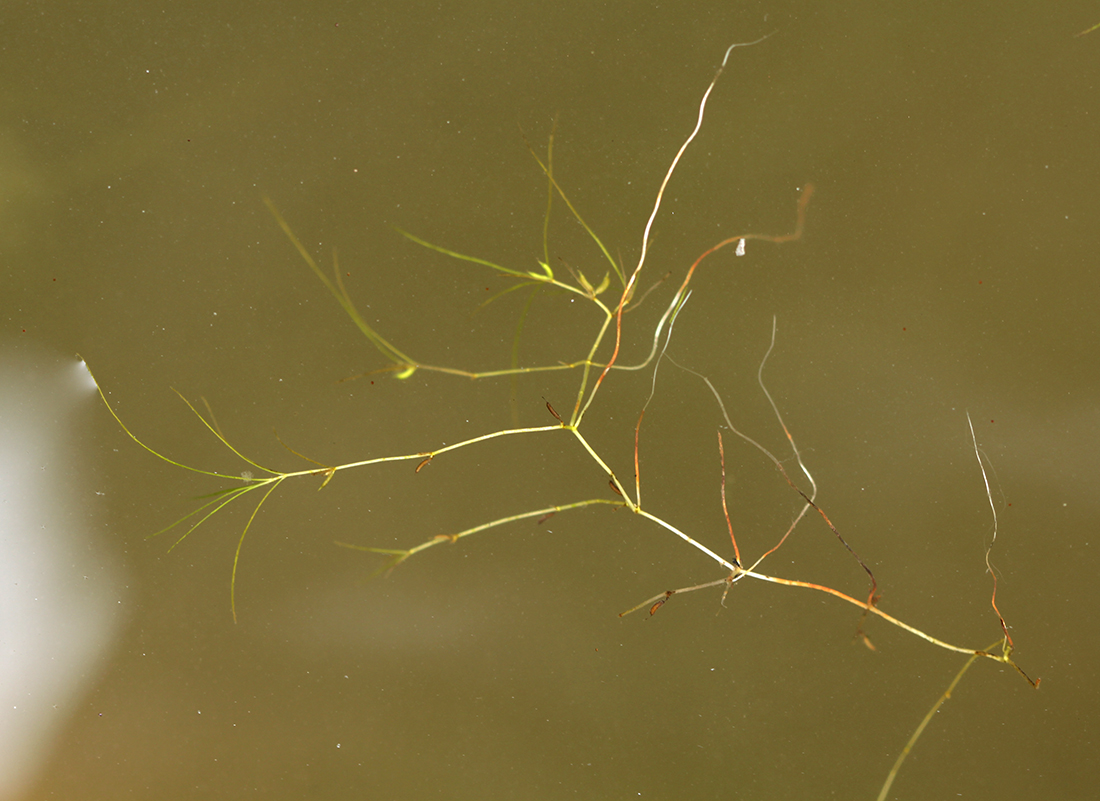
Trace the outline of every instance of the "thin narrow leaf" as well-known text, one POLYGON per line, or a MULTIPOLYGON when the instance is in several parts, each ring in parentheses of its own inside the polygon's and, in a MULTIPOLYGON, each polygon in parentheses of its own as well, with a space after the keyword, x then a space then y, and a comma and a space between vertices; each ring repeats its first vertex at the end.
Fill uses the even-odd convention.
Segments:
POLYGON ((176 389, 172 389, 177 395, 218 439, 224 445, 232 452, 241 459, 247 463, 274 476, 281 475, 280 472, 265 467, 259 464, 242 454, 224 438, 218 430, 198 412, 192 404, 176 389))
POLYGON ((427 248, 459 260, 467 261, 489 267, 499 272, 523 278, 532 275, 540 280, 542 275, 510 269, 486 260, 459 253, 428 242, 394 225, 396 231, 410 240, 427 248))
POLYGON ((549 181, 560 195, 574 217, 590 236, 610 263, 613 269, 623 285, 626 286, 626 278, 620 267, 599 238, 580 215, 555 179, 548 165, 543 163, 529 146, 531 154, 547 176, 549 181))
POLYGON ((355 307, 343 284, 338 269, 335 270, 335 284, 326 276, 283 218, 269 198, 263 197, 264 202, 272 213, 280 227, 313 272, 335 298, 351 319, 372 344, 381 352, 383 356, 399 365, 416 365, 417 363, 397 349, 380 335, 364 320, 355 307))
POLYGON ((234 623, 237 622, 235 603, 235 584, 240 555, 244 540, 261 507, 281 481, 280 479, 274 482, 257 504, 249 518, 239 539, 235 553, 233 562, 231 578, 231 611, 234 623))

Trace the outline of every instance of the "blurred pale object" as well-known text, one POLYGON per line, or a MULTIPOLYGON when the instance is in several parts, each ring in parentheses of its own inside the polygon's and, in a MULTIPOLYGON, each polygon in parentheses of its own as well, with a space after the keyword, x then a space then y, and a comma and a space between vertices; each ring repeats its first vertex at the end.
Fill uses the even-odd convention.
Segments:
POLYGON ((93 534, 102 504, 80 459, 74 413, 95 403, 94 384, 83 362, 74 357, 60 358, 40 351, 0 346, 0 800, 16 799, 26 793, 50 753, 52 744, 97 676, 122 623, 121 573, 106 544, 93 534))

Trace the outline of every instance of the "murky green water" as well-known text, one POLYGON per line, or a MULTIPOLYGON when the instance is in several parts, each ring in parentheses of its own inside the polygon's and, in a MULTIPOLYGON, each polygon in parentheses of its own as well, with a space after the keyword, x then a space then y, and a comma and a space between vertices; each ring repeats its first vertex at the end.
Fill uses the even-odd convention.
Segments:
MULTIPOLYGON (((325 465, 424 450, 513 425, 552 425, 544 403, 570 409, 578 376, 561 372, 479 382, 421 371, 405 382, 383 375, 340 382, 385 364, 309 272, 261 203, 268 195, 323 265, 334 251, 363 317, 414 359, 471 370, 507 368, 524 292, 479 307, 509 281, 406 242, 390 226, 519 270, 538 269, 547 186, 524 141, 542 154, 556 117, 555 177, 615 257, 634 265, 655 193, 727 45, 777 31, 768 41, 733 53, 655 222, 647 276, 674 275, 631 316, 625 357, 636 362, 683 272, 704 249, 733 234, 789 232, 800 186, 817 186, 802 242, 715 254, 700 267, 668 353, 713 380, 738 427, 778 453, 790 453, 754 377, 778 317, 768 384, 820 487, 819 504, 879 579, 883 610, 956 645, 981 648, 1000 636, 983 559, 992 521, 965 414, 988 458, 1000 530, 992 557, 1019 664, 1044 681, 1037 693, 1009 668, 980 662, 933 720, 895 783, 890 798, 1084 798, 1096 787, 1097 655, 1091 632, 1097 570, 1097 138, 1100 35, 1072 36, 1100 20, 1088 5, 957 10, 957 3, 896 10, 871 2, 811 13, 758 3, 530 5, 287 4, 8 10, 0 134, 4 346, 51 364, 80 352, 133 432, 177 461, 237 475, 247 467, 225 451, 170 390, 213 412, 223 434, 255 461, 291 471, 307 467, 278 441, 325 465)), ((616 614, 666 589, 723 577, 703 556, 629 512, 596 508, 513 525, 431 550, 372 582, 380 558, 336 547, 334 540, 396 549, 529 509, 607 495, 606 478, 565 433, 498 440, 438 458, 417 475, 409 461, 283 486, 264 506, 243 546, 237 577, 237 624, 230 617, 229 580, 245 507, 220 515, 168 553, 173 534, 145 540, 223 484, 179 470, 141 451, 89 397, 78 415, 82 479, 64 484, 94 555, 124 565, 112 612, 125 622, 85 694, 53 711, 48 690, 34 697, 57 726, 25 798, 874 798, 900 749, 965 659, 872 620, 873 653, 854 640, 859 611, 818 593, 754 582, 671 599, 654 618, 616 614)), ((643 504, 727 557, 732 553, 719 498, 716 403, 699 380, 665 362, 641 434, 643 504)), ((726 434, 727 504, 746 560, 771 547, 800 503, 764 457, 726 434)), ((524 365, 582 359, 600 320, 579 301, 545 292, 529 310, 518 357, 524 365)), ((584 422, 590 441, 629 485, 635 422, 653 381, 650 373, 614 374, 584 422)), ((808 519, 765 565, 774 574, 866 593, 865 575, 818 519, 808 519)), ((558 201, 550 257, 599 281, 607 264, 558 201)))

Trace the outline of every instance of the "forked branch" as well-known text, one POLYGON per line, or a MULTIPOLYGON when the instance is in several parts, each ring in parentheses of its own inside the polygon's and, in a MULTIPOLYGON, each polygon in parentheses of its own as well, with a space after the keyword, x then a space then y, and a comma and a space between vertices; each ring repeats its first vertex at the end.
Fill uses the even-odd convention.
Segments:
MULTIPOLYGON (((1004 637, 985 649, 966 648, 943 641, 878 609, 877 581, 866 562, 851 547, 817 502, 817 486, 763 379, 763 369, 776 343, 774 318, 771 342, 758 370, 758 381, 790 446, 786 461, 794 460, 809 484, 808 492, 795 483, 780 458, 732 424, 719 392, 708 378, 686 367, 681 368, 701 379, 714 395, 728 430, 765 455, 802 499, 801 509, 777 542, 750 563, 744 560, 730 519, 726 481, 726 450, 721 430, 718 434, 721 504, 734 554, 729 559, 642 505, 641 482, 642 422, 655 391, 658 369, 667 355, 673 328, 690 295, 689 285, 702 260, 735 242, 737 256, 743 255, 747 240, 784 244, 801 239, 813 186, 806 183, 797 202, 794 230, 782 235, 743 234, 726 238, 702 252, 690 266, 653 330, 650 352, 640 364, 619 365, 624 339, 624 313, 642 301, 634 299, 649 252, 651 231, 666 190, 684 154, 701 130, 709 97, 727 65, 732 50, 764 40, 731 45, 699 103, 696 123, 674 156, 660 184, 644 229, 637 263, 628 276, 574 206, 554 176, 552 132, 545 161, 535 156, 549 184, 539 269, 520 270, 444 248, 397 228, 400 234, 415 243, 450 258, 488 268, 512 282, 500 295, 522 288, 552 289, 592 303, 597 313, 593 341, 582 358, 553 365, 518 367, 517 344, 524 317, 517 329, 510 368, 478 372, 423 363, 399 349, 370 325, 357 309, 345 285, 334 254, 332 279, 325 274, 269 199, 264 200, 278 224, 308 266, 388 364, 384 369, 403 379, 420 370, 478 379, 550 371, 581 369, 573 408, 563 417, 547 402, 554 424, 495 430, 430 450, 369 458, 345 464, 285 472, 265 467, 243 455, 181 395, 191 410, 226 448, 265 476, 236 476, 190 467, 159 453, 134 435, 122 422, 100 389, 102 400, 126 434, 146 450, 173 465, 208 476, 233 481, 234 485, 211 494, 207 501, 157 534, 190 523, 173 547, 232 502, 255 490, 263 490, 237 540, 230 580, 231 611, 236 621, 236 581, 244 540, 265 500, 287 479, 308 476, 322 479, 321 489, 340 471, 395 462, 414 462, 416 474, 445 454, 504 437, 549 435, 564 430, 589 457, 614 497, 595 497, 523 511, 451 533, 434 533, 412 547, 401 549, 372 547, 341 541, 336 545, 388 557, 378 572, 387 571, 430 548, 523 521, 543 522, 552 515, 600 505, 626 510, 676 536, 711 561, 724 574, 715 580, 660 593, 621 614, 647 608, 652 616, 675 595, 722 586, 722 602, 732 587, 746 578, 824 593, 862 609, 858 635, 870 646, 863 622, 872 615, 943 649, 971 657, 932 711, 945 701, 969 665, 980 656, 1015 667, 1033 686, 1039 686, 1012 661, 1013 642, 997 603, 997 578, 989 556, 997 537, 997 521, 984 464, 971 422, 970 431, 994 518, 992 538, 984 561, 993 578, 991 601, 1004 637), (810 510, 814 510, 870 578, 870 589, 863 600, 824 585, 763 573, 760 564, 785 543, 810 510), (611 462, 594 447, 581 430, 583 419, 612 370, 639 370, 653 364, 653 379, 633 432, 633 485, 618 478, 611 462), (585 229, 612 267, 600 282, 590 281, 582 271, 566 267, 570 276, 555 274, 546 239, 554 196, 560 196, 576 221, 585 229), (617 302, 605 302, 599 297, 610 285, 613 271, 622 287, 617 302), (614 346, 605 342, 614 323, 614 346), (603 362, 597 355, 612 350, 603 362)), ((886 793, 903 759, 927 723, 927 716, 904 750, 882 791, 886 793)))

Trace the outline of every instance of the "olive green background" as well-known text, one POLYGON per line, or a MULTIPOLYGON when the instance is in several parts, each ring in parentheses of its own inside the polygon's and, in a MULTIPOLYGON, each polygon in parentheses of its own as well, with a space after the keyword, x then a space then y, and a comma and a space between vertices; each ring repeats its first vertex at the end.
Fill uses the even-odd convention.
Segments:
MULTIPOLYGON (((425 362, 473 370, 507 367, 524 293, 478 307, 508 283, 487 270, 420 249, 392 231, 394 224, 447 247, 521 269, 536 268, 547 187, 523 137, 541 152, 554 122, 556 177, 614 255, 633 265, 654 194, 728 45, 776 31, 765 43, 736 51, 713 93, 703 131, 680 165, 655 226, 647 277, 680 276, 700 252, 728 235, 790 231, 799 187, 817 185, 802 242, 715 254, 700 268, 669 353, 714 380, 739 428, 781 453, 786 441, 754 380, 776 315, 779 334, 767 381, 821 488, 820 505, 879 578, 884 610, 951 642, 981 648, 999 637, 983 556, 992 522, 965 415, 989 458, 998 519, 999 603, 1038 691, 996 664, 978 663, 930 725, 893 787, 893 798, 1086 798, 1097 786, 1098 365, 1097 275, 1100 34, 1073 36, 1100 20, 1095 4, 501 3, 90 3, 6 4, 1 39, 0 333, 6 346, 82 355, 133 432, 175 460, 235 474, 242 469, 169 389, 210 405, 223 432, 252 459, 288 470, 303 466, 276 439, 325 464, 424 450, 514 424, 550 424, 543 399, 568 410, 578 376, 559 373, 480 382, 434 374, 341 380, 385 365, 291 248, 260 200, 269 195, 316 258, 329 265, 334 248, 363 315, 401 349, 425 362)), ((566 434, 496 441, 440 458, 416 476, 410 462, 341 474, 319 494, 315 480, 286 485, 264 506, 241 552, 236 625, 229 615, 229 574, 245 508, 219 515, 169 554, 170 536, 145 540, 221 485, 155 460, 89 400, 74 436, 87 465, 73 487, 99 534, 95 547, 126 565, 122 632, 90 691, 73 706, 31 798, 747 798, 874 798, 902 745, 964 660, 875 621, 874 654, 853 641, 859 611, 819 594, 755 583, 675 598, 652 618, 616 614, 668 588, 722 577, 707 560, 650 523, 603 507, 507 527, 434 550, 371 582, 379 558, 334 547, 335 539, 395 549, 529 508, 608 494, 605 478, 566 434)), ((665 362, 641 434, 644 505, 728 555, 719 497, 716 403, 698 380, 665 362)), ((760 454, 727 437, 729 511, 746 557, 772 546, 800 501, 760 454)), ((536 298, 520 340, 523 365, 581 358, 599 320, 578 302, 548 292, 536 298)), ((652 383, 652 372, 612 375, 584 430, 621 476, 630 476, 634 424, 652 383)), ((809 519, 765 566, 774 573, 865 593, 865 577, 819 520, 809 519)), ((602 277, 600 254, 557 205, 550 258, 602 277)), ((671 279, 632 317, 625 358, 636 361, 671 290, 671 279)))

